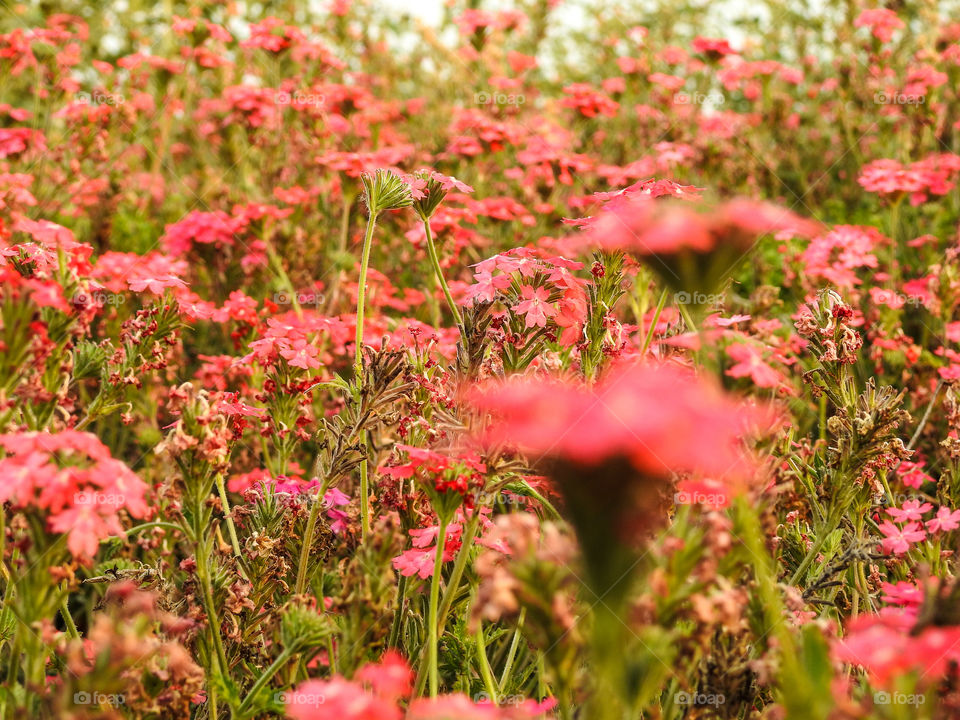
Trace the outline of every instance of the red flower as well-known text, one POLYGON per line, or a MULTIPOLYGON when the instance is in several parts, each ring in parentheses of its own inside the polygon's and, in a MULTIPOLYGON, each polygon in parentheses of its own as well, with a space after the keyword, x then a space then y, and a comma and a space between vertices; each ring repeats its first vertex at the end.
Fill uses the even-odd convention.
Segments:
POLYGON ((700 36, 696 36, 692 42, 692 47, 695 52, 706 55, 712 59, 717 59, 724 56, 737 54, 737 51, 732 48, 727 40, 723 39, 713 39, 700 36))
POLYGON ((841 661, 864 667, 876 683, 884 685, 910 671, 916 671, 929 682, 934 682, 943 676, 950 664, 960 659, 960 627, 928 627, 917 633, 910 633, 914 623, 914 614, 908 611, 890 609, 875 615, 863 615, 848 623, 846 637, 834 645, 834 655, 841 661))
POLYGON ((625 200, 606 207, 602 213, 590 222, 586 236, 588 243, 608 250, 619 249, 632 251, 642 255, 670 254, 686 250, 697 252, 709 252, 722 242, 746 249, 761 235, 783 232, 795 236, 813 236, 819 232, 819 225, 796 215, 790 211, 771 204, 744 200, 734 200, 717 206, 713 212, 705 212, 691 204, 667 201, 655 201, 644 195, 632 195, 625 200))
POLYGON ((627 457, 639 470, 662 475, 685 471, 701 473, 719 478, 746 478, 753 469, 739 448, 740 438, 763 414, 724 395, 715 384, 672 366, 627 365, 614 371, 593 389, 552 378, 512 378, 503 384, 490 386, 475 395, 475 404, 500 416, 487 433, 487 439, 512 444, 532 454, 566 459, 592 466, 610 457, 627 457))

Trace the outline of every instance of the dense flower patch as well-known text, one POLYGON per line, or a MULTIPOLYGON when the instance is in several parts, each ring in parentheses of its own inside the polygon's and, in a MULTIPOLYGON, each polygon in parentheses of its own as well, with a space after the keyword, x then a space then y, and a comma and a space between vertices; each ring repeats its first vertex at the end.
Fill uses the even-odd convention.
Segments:
POLYGON ((763 18, 741 22, 693 4, 526 0, 508 4, 449 1, 436 25, 363 1, 225 3, 212 0, 98 3, 68 0, 0 5, 0 717, 357 720, 717 718, 953 718, 960 715, 960 234, 960 26, 952 3, 850 3, 811 14, 780 3, 750 4, 763 18))

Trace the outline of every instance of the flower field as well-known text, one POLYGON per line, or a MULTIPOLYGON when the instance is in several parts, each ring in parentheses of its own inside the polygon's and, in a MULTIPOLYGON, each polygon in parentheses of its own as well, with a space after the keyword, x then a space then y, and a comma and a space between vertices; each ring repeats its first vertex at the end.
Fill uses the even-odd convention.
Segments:
POLYGON ((960 20, 954 1, 722 3, 582 0, 445 1, 436 22, 379 0, 9 1, 0 8, 0 719, 345 720, 734 720, 949 720, 960 716, 960 20))

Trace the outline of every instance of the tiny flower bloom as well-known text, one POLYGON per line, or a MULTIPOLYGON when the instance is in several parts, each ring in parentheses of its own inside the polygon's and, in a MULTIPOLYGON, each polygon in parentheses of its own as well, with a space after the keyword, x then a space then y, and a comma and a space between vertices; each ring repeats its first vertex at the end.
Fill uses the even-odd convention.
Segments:
POLYGON ((940 507, 937 512, 935 517, 926 523, 926 530, 931 533, 952 531, 960 527, 960 510, 951 511, 948 507, 940 507))
POLYGON ((557 311, 549 302, 549 293, 545 288, 526 285, 521 290, 522 301, 516 305, 515 311, 519 314, 525 316, 527 328, 538 327, 545 327, 547 318, 556 315, 557 311))
POLYGON ((288 347, 280 350, 280 355, 285 358, 290 366, 307 370, 321 367, 321 364, 317 358, 319 354, 317 349, 304 338, 298 338, 288 347))
POLYGON ((911 522, 900 528, 889 521, 885 521, 878 526, 884 537, 880 544, 884 552, 901 555, 908 551, 912 543, 924 541, 926 534, 919 523, 911 522))
POLYGON ((931 510, 934 507, 929 503, 925 503, 921 504, 919 500, 911 500, 905 502, 901 508, 890 508, 886 510, 887 514, 891 516, 895 522, 901 522, 921 520, 923 515, 931 510))

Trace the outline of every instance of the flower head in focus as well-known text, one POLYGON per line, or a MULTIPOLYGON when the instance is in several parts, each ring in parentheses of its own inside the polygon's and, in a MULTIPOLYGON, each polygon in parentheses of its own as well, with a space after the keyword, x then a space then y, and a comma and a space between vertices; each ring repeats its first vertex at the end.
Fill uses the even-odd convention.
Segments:
POLYGON ((473 193, 473 188, 453 177, 444 175, 431 170, 417 170, 408 180, 412 189, 414 211, 425 221, 431 218, 449 191, 454 190, 463 193, 473 193))
POLYGON ((385 211, 407 207, 412 204, 414 190, 404 178, 389 170, 379 168, 373 173, 362 173, 361 178, 365 202, 371 216, 375 216, 385 211))

